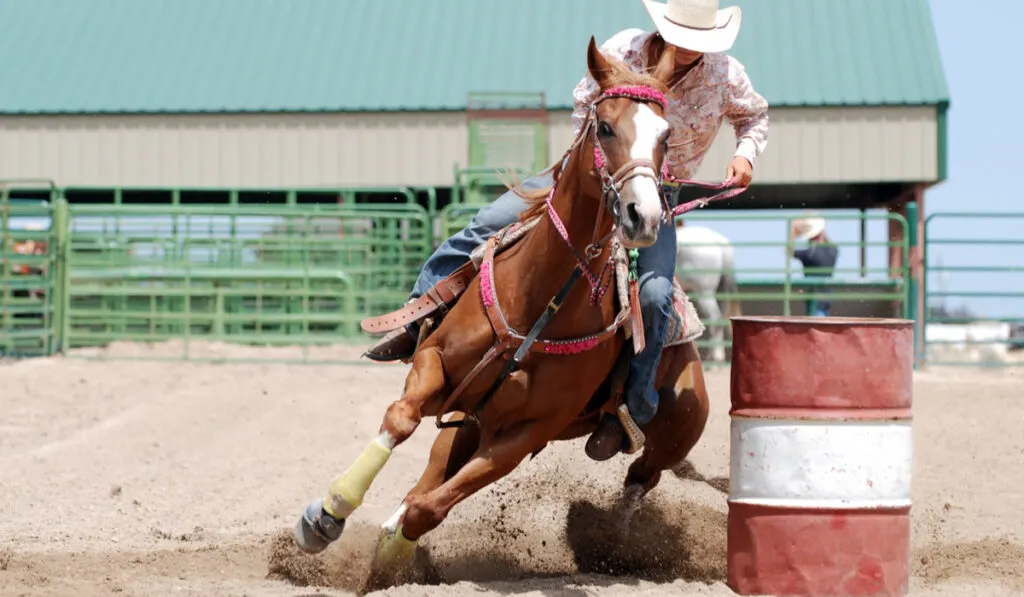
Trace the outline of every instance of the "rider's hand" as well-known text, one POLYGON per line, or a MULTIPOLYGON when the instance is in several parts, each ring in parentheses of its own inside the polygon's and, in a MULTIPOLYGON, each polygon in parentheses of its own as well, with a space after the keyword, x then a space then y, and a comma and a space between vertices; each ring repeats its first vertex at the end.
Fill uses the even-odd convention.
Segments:
POLYGON ((734 186, 745 187, 749 186, 752 180, 752 165, 746 158, 739 156, 735 156, 727 168, 726 175, 726 181, 727 186, 734 186))

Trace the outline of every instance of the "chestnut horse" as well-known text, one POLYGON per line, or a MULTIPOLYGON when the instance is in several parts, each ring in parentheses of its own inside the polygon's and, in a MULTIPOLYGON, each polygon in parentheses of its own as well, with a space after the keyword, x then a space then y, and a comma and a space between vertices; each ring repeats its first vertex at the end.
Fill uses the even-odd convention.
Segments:
MULTIPOLYGON (((615 413, 626 360, 635 348, 627 344, 623 326, 631 322, 635 344, 643 342, 636 300, 636 277, 630 276, 629 302, 603 291, 614 286, 616 253, 652 245, 670 213, 662 193, 663 160, 670 127, 663 117, 666 83, 674 70, 674 51, 668 47, 651 75, 634 73, 601 55, 591 37, 587 55, 588 69, 601 90, 572 146, 554 167, 554 186, 534 193, 521 192, 530 204, 518 223, 534 223, 520 239, 497 254, 495 237, 488 241, 481 265, 464 292, 479 299, 456 301, 435 329, 422 333, 401 398, 388 406, 377 438, 370 442, 349 469, 333 481, 324 498, 311 502, 295 527, 295 541, 306 553, 320 552, 341 535, 345 520, 362 502, 363 496, 394 450, 412 435, 424 416, 434 416, 441 431, 433 445, 426 470, 384 528, 374 561, 376 570, 409 560, 419 539, 442 523, 454 506, 513 471, 518 464, 553 441, 577 438, 594 431, 601 413, 615 413), (596 274, 590 264, 604 264, 596 274), (591 284, 574 284, 582 276, 591 284)), ((629 468, 619 508, 625 523, 643 496, 658 484, 662 471, 678 469, 703 432, 709 409, 698 352, 691 340, 666 347, 657 374, 660 402, 657 415, 645 429, 642 452, 629 468)), ((635 441, 627 453, 639 451, 635 441)))

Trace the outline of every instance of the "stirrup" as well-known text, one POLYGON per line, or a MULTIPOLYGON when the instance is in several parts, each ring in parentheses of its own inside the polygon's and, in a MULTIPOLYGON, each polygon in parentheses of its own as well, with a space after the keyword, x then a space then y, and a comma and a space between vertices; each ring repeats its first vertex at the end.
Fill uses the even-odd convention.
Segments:
POLYGON ((633 454, 643 449, 646 440, 645 435, 636 423, 630 414, 626 405, 621 403, 616 411, 617 417, 621 424, 629 441, 629 445, 622 450, 627 455, 633 454))

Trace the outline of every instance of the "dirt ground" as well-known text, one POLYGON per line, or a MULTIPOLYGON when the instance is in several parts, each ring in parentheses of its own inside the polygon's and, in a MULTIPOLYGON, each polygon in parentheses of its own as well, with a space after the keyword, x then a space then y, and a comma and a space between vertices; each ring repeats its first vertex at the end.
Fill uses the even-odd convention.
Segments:
MULTIPOLYGON (((309 366, 262 364, 196 364, 51 358, 0 363, 0 596, 277 596, 346 595, 363 592, 378 525, 389 517, 422 469, 436 429, 428 418, 410 441, 398 449, 351 520, 343 538, 320 557, 298 556, 290 544, 290 529, 309 499, 317 496, 375 434, 385 406, 399 394, 406 366, 309 366)), ((607 510, 621 484, 628 458, 594 464, 582 453, 582 440, 552 446, 499 483, 459 506, 442 526, 422 542, 418 576, 378 593, 391 596, 540 595, 733 595, 726 585, 726 498, 722 481, 728 471, 728 371, 708 373, 713 406, 707 430, 690 459, 697 473, 711 481, 665 475, 624 539, 607 534, 607 510)), ((916 374, 912 596, 1024 596, 1024 369, 1014 371, 936 370, 916 374)), ((173 352, 173 347, 111 347, 122 353, 173 352)), ((255 351, 228 347, 205 347, 212 354, 229 355, 255 351)))

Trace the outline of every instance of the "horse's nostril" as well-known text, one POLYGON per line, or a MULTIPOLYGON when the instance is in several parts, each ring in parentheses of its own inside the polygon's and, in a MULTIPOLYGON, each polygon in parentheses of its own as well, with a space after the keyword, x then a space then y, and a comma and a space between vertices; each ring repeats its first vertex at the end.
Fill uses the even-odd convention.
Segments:
POLYGON ((626 207, 626 213, 628 221, 631 226, 635 227, 639 226, 640 222, 640 217, 636 207, 636 203, 629 203, 626 207))

